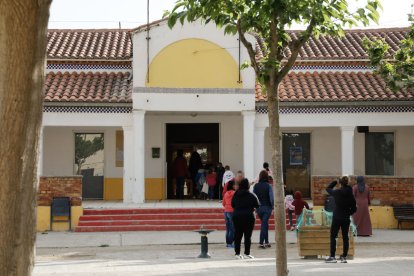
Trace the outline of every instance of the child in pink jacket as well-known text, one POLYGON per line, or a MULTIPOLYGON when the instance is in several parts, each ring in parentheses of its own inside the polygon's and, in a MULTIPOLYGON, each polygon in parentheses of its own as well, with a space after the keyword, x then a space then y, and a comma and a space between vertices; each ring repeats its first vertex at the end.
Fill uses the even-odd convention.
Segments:
POLYGON ((292 231, 294 230, 293 221, 292 217, 295 209, 295 206, 292 204, 294 200, 293 196, 291 194, 287 194, 285 198, 285 209, 287 210, 289 219, 290 226, 290 230, 292 231))
POLYGON ((232 199, 234 195, 235 192, 234 187, 234 180, 230 180, 227 184, 227 191, 224 195, 222 203, 224 208, 224 216, 226 224, 226 247, 231 248, 233 248, 234 236, 234 228, 232 219, 233 215, 233 208, 231 205, 232 199))

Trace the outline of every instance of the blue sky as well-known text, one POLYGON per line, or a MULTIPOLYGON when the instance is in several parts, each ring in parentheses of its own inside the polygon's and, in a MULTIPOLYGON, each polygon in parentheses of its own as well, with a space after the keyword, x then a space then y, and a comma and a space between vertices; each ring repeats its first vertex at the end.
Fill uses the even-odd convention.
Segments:
MULTIPOLYGON (((75 29, 82 28, 86 29, 91 28, 118 28, 120 21, 122 28, 133 28, 146 23, 146 10, 147 0, 53 0, 49 24, 49 28, 64 28, 75 29)), ((408 26, 407 15, 411 10, 411 5, 414 4, 414 0, 382 0, 382 4, 384 9, 381 13, 380 26, 385 27, 408 26)), ((150 21, 161 19, 165 10, 169 10, 173 7, 176 0, 150 0, 150 21)), ((350 6, 361 5, 367 0, 349 0, 350 6)), ((373 23, 372 27, 378 26, 373 23)))

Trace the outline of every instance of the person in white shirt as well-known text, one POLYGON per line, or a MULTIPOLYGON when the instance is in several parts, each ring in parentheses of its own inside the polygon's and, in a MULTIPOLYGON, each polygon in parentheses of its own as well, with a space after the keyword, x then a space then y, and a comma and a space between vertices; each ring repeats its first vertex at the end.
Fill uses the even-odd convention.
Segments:
POLYGON ((225 171, 223 175, 222 184, 223 188, 227 182, 231 180, 235 177, 234 173, 231 171, 229 166, 227 164, 225 167, 225 171))

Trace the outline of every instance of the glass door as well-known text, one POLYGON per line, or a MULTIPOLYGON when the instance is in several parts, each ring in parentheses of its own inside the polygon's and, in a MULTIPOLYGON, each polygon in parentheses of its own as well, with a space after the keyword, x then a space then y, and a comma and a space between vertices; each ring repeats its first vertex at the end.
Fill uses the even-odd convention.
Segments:
POLYGON ((82 184, 82 197, 85 199, 103 199, 104 169, 104 133, 75 133, 75 150, 74 171, 74 175, 83 175, 82 184))
POLYGON ((301 192, 303 197, 310 197, 310 178, 311 176, 310 133, 283 133, 282 148, 283 146, 283 173, 284 181, 287 190, 292 192, 299 191, 301 192))

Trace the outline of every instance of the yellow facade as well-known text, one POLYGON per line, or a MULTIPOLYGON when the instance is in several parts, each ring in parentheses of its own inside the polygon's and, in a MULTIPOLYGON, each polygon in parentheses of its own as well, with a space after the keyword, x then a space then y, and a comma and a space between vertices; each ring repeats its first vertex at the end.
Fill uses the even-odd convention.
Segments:
POLYGON ((51 214, 51 206, 37 206, 37 222, 36 229, 38 232, 51 231, 49 230, 56 231, 65 231, 72 230, 78 225, 80 216, 83 214, 83 206, 71 206, 71 229, 69 229, 69 222, 54 222, 52 228, 50 224, 51 214))
POLYGON ((105 178, 104 183, 104 200, 122 200, 123 198, 123 178, 105 178))
POLYGON ((153 60, 149 68, 149 81, 146 85, 150 87, 179 88, 242 88, 242 84, 238 81, 239 73, 239 68, 237 63, 228 52, 228 51, 213 43, 202 39, 185 39, 169 45, 159 52, 153 60))
POLYGON ((164 199, 165 189, 165 182, 163 178, 146 178, 145 181, 145 200, 160 200, 164 199))
MULTIPOLYGON (((394 216, 393 211, 393 207, 389 206, 371 206, 369 207, 372 226, 372 227, 376 229, 393 229, 397 228, 397 221, 394 216)), ((313 210, 319 210, 323 208, 323 206, 314 206, 313 210)))

